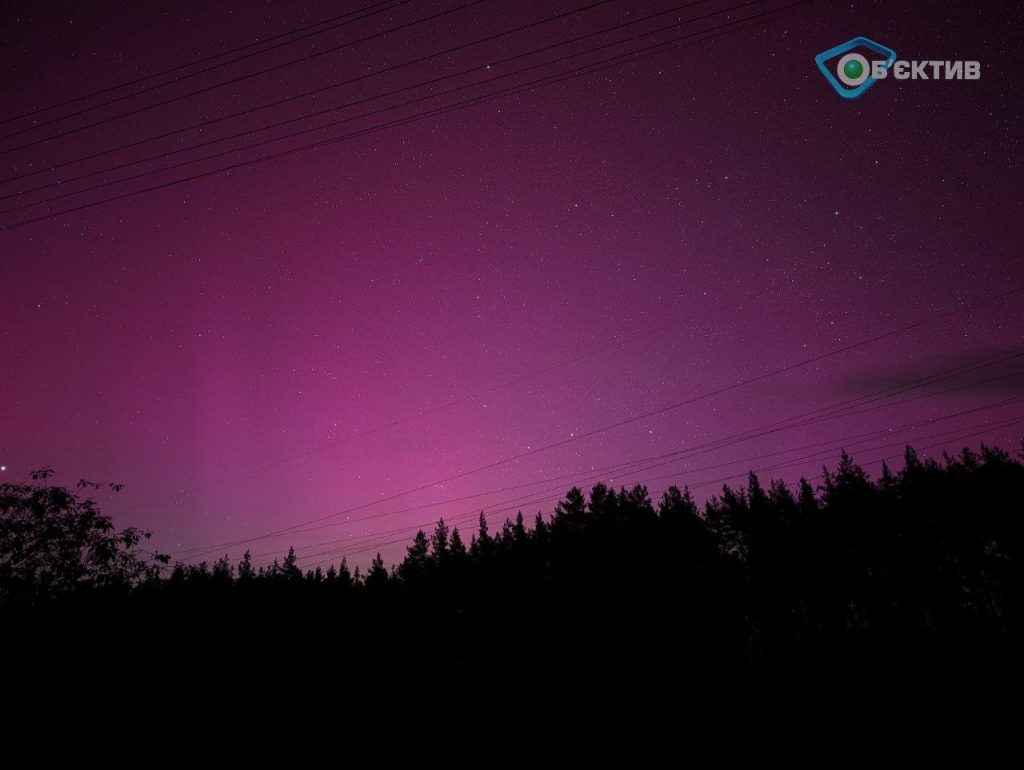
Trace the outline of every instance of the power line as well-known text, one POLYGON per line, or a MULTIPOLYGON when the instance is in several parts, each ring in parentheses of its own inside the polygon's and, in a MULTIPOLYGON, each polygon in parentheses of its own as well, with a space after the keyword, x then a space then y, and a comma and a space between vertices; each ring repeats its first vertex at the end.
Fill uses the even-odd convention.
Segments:
MULTIPOLYGON (((492 60, 466 69, 284 120, 125 162, 112 166, 0 196, 1 201, 115 172, 137 165, 165 159, 177 155, 292 124, 482 71, 488 71, 505 64, 641 23, 699 3, 691 3, 678 7, 496 60, 492 60)), ((38 206, 205 161, 282 141, 415 104, 557 64, 605 49, 675 29, 685 23, 690 24, 766 1, 751 0, 745 3, 672 24, 616 41, 552 59, 507 73, 367 112, 255 143, 66 193, 42 200, 20 205, 0 212, 5 214, 38 206)), ((558 19, 568 14, 559 14, 518 28, 382 70, 254 108, 217 118, 214 122, 264 109, 301 97, 314 94, 376 76, 558 19)), ((89 155, 87 159, 118 151, 116 149, 89 155)), ((162 137, 193 130, 194 126, 162 137)), ((69 165, 80 161, 72 160, 59 165, 69 165)), ((576 13, 594 6, 587 6, 570 13, 576 13)), ((152 141, 148 138, 134 145, 152 141)))
MULTIPOLYGON (((1024 355, 1024 351, 1007 351, 986 358, 882 389, 871 393, 807 412, 753 429, 763 432, 752 435, 750 430, 740 435, 746 440, 797 427, 801 427, 830 419, 852 416, 872 410, 848 411, 848 410, 924 386, 934 384, 997 364, 1006 362, 1024 355), (813 419, 794 422, 813 415, 813 419)), ((422 410, 411 416, 392 421, 344 439, 315 447, 297 454, 196 487, 121 511, 122 515, 168 500, 174 500, 186 495, 278 466, 409 421, 421 416, 446 409, 485 394, 558 369, 618 347, 623 343, 616 343, 589 352, 578 357, 479 391, 449 402, 422 410)), ((1020 372, 919 396, 888 404, 883 404, 878 408, 885 408, 924 398, 1019 376, 1020 372)), ((633 336, 632 339, 640 339, 708 315, 712 310, 691 318, 677 321, 633 336)), ((690 448, 624 464, 627 466, 652 459, 660 459, 694 451, 690 448)), ((721 447, 711 445, 710 451, 734 444, 733 440, 725 438, 721 447)), ((606 468, 618 468, 623 464, 617 464, 606 468)))
MULTIPOLYGON (((363 522, 488 495, 530 487, 559 479, 577 479, 587 477, 575 483, 602 478, 609 472, 621 473, 628 475, 690 459, 757 438, 793 428, 883 408, 900 405, 917 397, 844 414, 823 415, 817 418, 756 433, 762 428, 757 428, 693 447, 622 463, 556 476, 550 476, 527 483, 406 508, 358 518, 344 522, 292 530, 283 534, 298 534, 326 527, 363 522)), ((957 417, 1021 402, 1024 397, 1016 396, 1005 400, 993 402, 986 405, 900 426, 858 434, 854 438, 876 438, 896 430, 911 429, 957 417)), ((191 549, 204 552, 180 556, 184 559, 198 558, 218 552, 222 548, 231 547, 261 539, 267 539, 275 535, 265 535, 254 538, 191 549)), ((976 387, 994 380, 988 380, 928 394, 922 397, 930 397, 966 387, 976 387)), ((834 442, 830 440, 808 446, 830 445, 834 442)), ((546 491, 561 490, 565 485, 560 484, 546 491)), ((540 493, 535 490, 525 495, 530 497, 540 493)), ((1011 376, 1020 376, 1023 372, 1018 372, 1011 376)))
MULTIPOLYGON (((828 448, 791 461, 787 461, 787 465, 802 463, 823 455, 830 455, 839 447, 846 447, 869 442, 887 435, 893 436, 890 430, 882 430, 859 435, 834 438, 824 441, 726 461, 684 470, 688 474, 701 472, 817 447, 827 446, 828 448)), ((537 502, 548 501, 548 497, 522 502, 525 497, 534 498, 538 495, 547 493, 552 490, 540 490, 518 498, 513 498, 495 503, 480 510, 474 509, 448 517, 441 516, 448 523, 456 522, 469 515, 494 513, 497 507, 511 505, 513 509, 537 502)), ((343 538, 300 546, 297 550, 321 547, 344 542, 348 545, 363 545, 365 540, 428 527, 433 520, 370 535, 343 538)), ((920 441, 976 430, 983 425, 986 431, 999 430, 1023 422, 1024 417, 1017 417, 995 423, 981 423, 914 438, 920 441)), ((643 479, 632 484, 645 484, 670 478, 678 478, 683 471, 678 471, 671 474, 643 479)), ((608 477, 604 474, 591 475, 574 483, 575 485, 601 482, 608 477)), ((280 549, 250 555, 254 558, 280 555, 280 549)), ((623 474, 627 476, 643 472, 651 468, 638 468, 623 474)), ((891 445, 887 443, 876 447, 870 447, 860 451, 871 451, 891 445)), ((324 554, 308 554, 298 558, 311 558, 324 554)), ((565 485, 556 488, 564 493, 565 485)))
MULTIPOLYGON (((666 475, 645 479, 642 483, 678 477, 683 472, 688 473, 745 462, 749 460, 797 451, 801 449, 828 445, 828 449, 818 451, 800 460, 804 461, 822 453, 830 453, 840 444, 847 442, 852 445, 882 438, 893 434, 893 429, 883 429, 855 435, 851 437, 844 437, 810 444, 806 446, 772 452, 750 458, 734 459, 708 466, 692 469, 688 468, 683 471, 675 471, 666 475), (858 437, 860 441, 850 441, 858 437)), ((715 450, 706 450, 687 456, 661 462, 647 464, 622 471, 618 475, 629 476, 689 459, 699 454, 708 454, 715 450)), ((598 473, 577 481, 576 484, 596 482, 608 477, 608 473, 598 473)), ((563 485, 543 490, 536 490, 528 495, 528 497, 564 489, 563 485)), ((946 435, 963 431, 964 427, 922 438, 931 438, 937 435, 946 435)), ((956 413, 935 419, 938 421, 962 415, 964 413, 956 413)), ((988 426, 994 430, 1005 426, 1000 424, 988 426)), ((1024 418, 1014 418, 1010 424, 1024 420, 1024 418)), ((1021 398, 1015 398, 1014 402, 1019 403, 1021 398)), ((997 406, 1006 406, 1006 403, 1001 403, 997 406)), ((911 428, 920 426, 914 423, 911 428)), ((743 439, 735 443, 744 443, 743 439)), ((997 405, 989 405, 989 409, 997 405)))
MULTIPOLYGON (((622 343, 617 343, 590 352, 572 361, 557 364, 521 377, 514 377, 507 381, 449 402, 421 410, 413 415, 386 423, 359 434, 313 448, 285 458, 217 480, 201 487, 177 492, 160 499, 135 506, 121 513, 134 511, 163 501, 177 499, 186 494, 223 483, 273 467, 309 455, 408 421, 420 416, 451 407, 482 395, 516 383, 563 367, 567 365, 616 347, 622 343)), ((709 311, 688 319, 677 321, 637 335, 633 339, 638 339, 676 326, 681 323, 690 322, 714 311, 709 311)))
MULTIPOLYGON (((115 91, 168 75, 258 46, 296 34, 302 33, 333 22, 343 20, 360 13, 395 2, 394 6, 382 10, 391 10, 412 0, 382 0, 364 7, 339 15, 327 18, 309 25, 287 31, 231 49, 197 59, 157 72, 112 86, 107 87, 9 117, 0 119, 0 125, 3 125, 115 91)), ((162 83, 153 88, 159 88, 210 71, 211 68, 162 83)), ((280 46, 272 46, 250 55, 258 55, 274 49, 280 46)), ((337 28, 332 26, 314 34, 322 34, 337 28)), ((282 45, 287 45, 306 38, 305 35, 282 45)), ((242 58, 219 64, 217 67, 226 66, 242 58)), ((96 109, 110 103, 106 103, 88 109, 96 109)), ((133 96, 146 91, 140 91, 128 96, 133 96)), ((32 128, 41 127, 37 125, 32 128)))
POLYGON ((586 6, 532 23, 503 33, 441 51, 349 80, 337 82, 315 89, 297 94, 272 102, 259 105, 207 120, 182 128, 149 137, 82 157, 73 159, 20 175, 0 180, 0 184, 6 183, 53 171, 66 166, 94 159, 169 137, 203 128, 216 123, 240 117, 287 103, 296 99, 319 94, 332 89, 357 82, 364 79, 389 73, 397 69, 415 64, 476 45, 566 16, 575 14, 609 1, 604 0, 591 6, 586 6))
MULTIPOLYGON (((77 163, 86 161, 162 139, 204 128, 217 123, 245 116, 311 96, 317 96, 332 90, 396 71, 489 42, 586 11, 609 2, 609 0, 602 0, 594 3, 475 40, 368 73, 224 115, 96 153, 81 158, 69 160, 50 167, 0 181, 6 183, 77 163)), ((256 129, 221 138, 178 150, 187 151, 203 146, 240 137, 258 131, 267 130, 335 111, 409 90, 408 86, 381 95, 359 100, 256 129)), ((608 28, 561 43, 536 49, 530 55, 645 21, 663 15, 703 3, 709 0, 696 0, 642 18, 608 28)), ((486 68, 486 64, 459 73, 434 79, 421 83, 417 87, 431 84, 486 68)), ((518 55, 488 63, 495 66, 523 57, 518 55)), ((156 158, 175 153, 169 151, 151 157, 156 158)), ((45 188, 39 187, 27 192, 45 188)))
MULTIPOLYGON (((843 437, 764 454, 750 458, 738 459, 699 468, 685 470, 662 476, 635 481, 632 485, 643 484, 667 478, 677 478, 682 472, 691 473, 725 466, 760 458, 786 454, 806 448, 828 445, 829 449, 819 451, 793 461, 753 470, 757 473, 776 468, 797 465, 819 456, 832 454, 837 445, 853 446, 848 440, 862 438, 864 439, 853 443, 861 443, 879 438, 879 434, 887 434, 891 436, 893 430, 920 427, 921 423, 910 423, 899 428, 888 429, 860 434, 850 437, 843 437)), ((482 512, 486 517, 496 513, 506 512, 523 508, 530 505, 560 500, 565 490, 564 484, 544 490, 536 491, 491 504, 481 509, 475 508, 453 516, 442 516, 448 524, 464 522, 482 512)), ((347 542, 347 546, 358 545, 388 537, 399 532, 407 532, 427 527, 436 522, 432 520, 379 533, 347 539, 359 542, 347 542)), ((958 412, 927 420, 924 424, 946 420, 999 405, 1006 405, 1003 401, 980 408, 958 412)), ((999 430, 1024 421, 1024 416, 989 424, 982 433, 993 430, 999 430)), ((748 471, 688 486, 695 489, 747 475, 748 471)), ((939 436, 945 436, 973 429, 977 426, 968 426, 917 438, 918 442, 939 436)), ((593 472, 587 472, 587 477, 574 482, 574 487, 580 484, 602 482, 607 476, 603 474, 594 475, 593 472)), ((346 539, 334 540, 300 547, 300 549, 321 546, 336 542, 341 542, 346 539)), ((308 554, 298 558, 305 559, 329 553, 338 553, 337 548, 319 554, 308 554)), ((649 466, 628 471, 625 475, 632 475, 658 466, 649 466)), ((258 557, 275 556, 280 555, 281 551, 269 551, 254 556, 258 557)), ((216 549, 210 552, 183 558, 187 559, 210 555, 219 551, 216 549)), ((405 538, 385 543, 377 543, 381 547, 399 542, 405 538)), ((1009 401, 1021 401, 1020 396, 1009 401)), ((961 440, 970 436, 963 436, 954 440, 961 440)), ((873 451, 874 447, 862 451, 873 451)), ((929 449, 927 446, 919 449, 929 449)), ((814 476, 812 480, 821 476, 814 476)), ((584 474, 574 474, 579 476, 584 474)))
MULTIPOLYGON (((310 524, 314 524, 396 499, 487 470, 612 430, 744 387, 751 384, 828 359, 835 356, 921 327, 964 312, 968 312, 1024 291, 1024 286, 1019 286, 1005 292, 991 296, 979 302, 934 315, 863 340, 833 349, 809 358, 678 402, 577 435, 573 435, 567 438, 462 472, 381 498, 357 505, 284 528, 259 537, 269 537, 287 533, 310 524)), ((234 546, 249 542, 257 538, 248 538, 234 542, 234 546)))
MULTIPOLYGON (((349 543, 348 546, 359 544, 359 548, 330 549, 321 553, 299 556, 299 560, 327 556, 326 558, 306 566, 308 570, 336 560, 340 557, 344 558, 369 551, 377 550, 406 541, 409 534, 389 540, 379 540, 402 532, 406 533, 428 527, 435 522, 432 520, 370 536, 358 543, 349 543)), ((796 466, 822 455, 830 454, 833 450, 825 450, 790 461, 748 470, 706 481, 685 485, 691 489, 697 489, 746 477, 750 473, 760 474, 767 471, 796 466)), ((1024 416, 986 425, 983 429, 930 445, 915 447, 919 452, 948 445, 952 440, 961 441, 1024 422, 1024 416)), ((531 504, 542 504, 562 499, 562 493, 500 508, 493 507, 505 505, 507 501, 493 504, 490 511, 480 511, 486 519, 489 515, 520 509, 531 504)), ((455 524, 471 521, 473 517, 478 515, 478 510, 474 509, 445 518, 446 523, 455 524)), ((960 433, 973 430, 976 426, 970 426, 919 438, 919 440, 960 433)), ((670 474, 665 476, 637 481, 633 485, 643 485, 662 479, 676 477, 680 474, 670 474)), ((876 458, 867 461, 873 463, 898 459, 903 455, 890 455, 876 458)), ((735 460, 713 466, 707 466, 687 472, 706 470, 747 460, 735 460)), ((799 449, 788 449, 759 456, 767 457, 790 453, 799 449)), ((255 555, 255 558, 280 555, 279 551, 255 555)), ((889 443, 861 450, 866 452, 888 447, 889 443)), ((805 479, 811 481, 823 478, 825 474, 819 474, 805 479)), ((843 443, 842 438, 833 443, 843 443)), ((652 501, 656 498, 656 494, 651 496, 652 501)))
MULTIPOLYGON (((716 441, 647 459, 654 460, 671 457, 676 458, 645 467, 649 468, 658 467, 699 455, 710 453, 758 438, 792 429, 857 415, 880 409, 886 409, 924 398, 929 398, 955 391, 977 387, 996 381, 1024 375, 1024 370, 1009 375, 967 384, 944 390, 925 394, 858 410, 825 414, 805 420, 764 430, 758 428, 716 441)), ((1016 396, 981 407, 965 410, 954 415, 958 416, 1021 402, 1024 397, 1016 396)), ((929 424, 947 417, 929 419, 923 424, 929 424)), ((865 435, 872 435, 883 431, 871 431, 865 435)), ((920 421, 910 425, 921 425, 920 421)))
MULTIPOLYGON (((446 500, 399 510, 386 512, 343 522, 347 524, 387 517, 397 514, 463 500, 514 489, 532 486, 559 478, 569 478, 612 470, 623 471, 632 466, 645 465, 638 470, 647 470, 712 452, 770 434, 824 421, 858 414, 876 409, 891 407, 924 397, 930 397, 957 390, 987 384, 1007 377, 999 377, 950 389, 873 407, 856 412, 826 415, 817 418, 756 433, 760 428, 735 434, 731 437, 685 449, 606 467, 602 469, 595 469, 559 477, 550 477, 516 487, 508 487, 452 500, 446 500), (664 458, 676 458, 650 464, 643 465, 664 458)), ((297 534, 321 527, 294 528, 247 539, 205 547, 211 550, 183 557, 189 559, 207 555, 225 547, 232 547, 256 540, 291 534, 297 534)), ((1022 397, 1014 397, 1006 400, 975 409, 964 410, 951 416, 957 416, 1020 401, 1022 397)), ((925 425, 948 418, 944 417, 924 421, 925 425)), ((1023 371, 1008 376, 1022 376, 1023 371)), ((874 435, 877 431, 863 435, 874 435)), ((635 469, 627 472, 638 472, 635 469)))
MULTIPOLYGON (((920 441, 946 436, 950 437, 968 431, 976 431, 980 428, 982 433, 1003 429, 1024 422, 1024 417, 1016 417, 993 423, 979 424, 972 426, 958 428, 916 438, 920 441)), ((832 453, 837 449, 841 449, 874 440, 869 437, 860 441, 850 442, 844 439, 832 440, 830 449, 822 450, 789 461, 777 467, 791 467, 832 453)), ((643 483, 648 483, 678 477, 680 473, 674 473, 645 479, 643 483)), ((877 446, 864 448, 858 451, 867 452, 890 447, 893 442, 887 442, 877 446)), ((737 461, 730 461, 718 464, 718 468, 758 457, 737 461)), ((799 450, 786 450, 778 453, 768 453, 760 457, 767 457, 799 450)), ((716 482, 704 482, 693 487, 697 488, 716 482)), ((948 441, 961 440, 965 436, 959 436, 948 441)), ((706 466, 698 470, 706 470, 716 466, 706 466)), ((970 436, 980 435, 980 433, 971 433, 970 436)), ((875 438, 884 438, 883 435, 875 438)))
MULTIPOLYGON (((421 409, 413 414, 386 422, 347 437, 318 445, 270 462, 194 487, 122 510, 122 515, 185 496, 268 470, 342 445, 410 422, 422 417, 443 411, 486 395, 567 367, 611 350, 621 348, 626 342, 621 341, 591 350, 578 356, 523 375, 513 377, 496 384, 448 401, 421 409)), ((655 335, 685 323, 690 323, 716 312, 721 308, 713 308, 701 313, 632 335, 628 339, 634 341, 655 335)))
MULTIPOLYGON (((76 127, 60 133, 38 139, 0 151, 0 156, 32 147, 55 139, 59 139, 118 120, 199 95, 289 67, 366 42, 430 21, 467 9, 487 0, 469 0, 465 4, 444 10, 337 46, 283 62, 263 69, 182 94, 96 121, 76 127)), ((26 131, 22 130, 0 137, 0 141, 15 137, 26 131)))
POLYGON ((419 491, 430 487, 437 483, 445 483, 490 469, 561 446, 666 413, 694 403, 732 391, 770 378, 888 338, 962 312, 974 309, 1023 291, 1024 285, 988 298, 974 305, 945 312, 873 337, 843 346, 793 364, 782 367, 694 397, 574 436, 457 474, 442 479, 414 490, 419 491))
POLYGON ((404 118, 390 121, 369 128, 222 167, 57 211, 4 226, 0 230, 10 230, 124 199, 217 175, 239 168, 256 165, 328 146, 451 112, 567 80, 656 54, 687 44, 689 39, 703 35, 693 42, 702 42, 734 30, 724 30, 755 18, 771 15, 804 4, 807 0, 800 0, 792 4, 723 24, 669 41, 576 68, 567 72, 543 77, 527 83, 458 102, 404 118))
MULTIPOLYGON (((829 447, 788 463, 787 465, 799 464, 819 456, 831 454, 839 446, 845 445, 850 446, 894 435, 892 431, 900 429, 882 429, 852 436, 831 439, 802 446, 785 449, 745 458, 734 459, 697 468, 689 468, 664 475, 643 479, 632 483, 633 485, 653 482, 670 478, 677 478, 683 473, 692 473, 736 464, 740 462, 794 452, 803 449, 824 446, 829 447), (851 439, 861 439, 858 441, 851 441, 851 439)), ((493 514, 493 507, 515 503, 509 508, 504 508, 500 510, 513 510, 549 500, 551 493, 556 493, 559 498, 565 490, 565 484, 561 484, 542 490, 538 490, 486 506, 480 512, 493 514)), ((581 474, 575 474, 576 481, 572 482, 574 486, 602 481, 608 478, 608 473, 587 472, 584 478, 578 478, 581 474)), ((623 471, 620 475, 629 476, 686 459, 691 457, 687 457, 638 467, 623 471)), ((1024 421, 1024 416, 986 425, 986 430, 999 430, 1024 421)), ((972 428, 960 428, 917 438, 921 440, 958 433, 972 428)), ((965 410, 965 411, 939 417, 933 421, 951 419, 976 410, 965 410)), ((182 557, 184 560, 217 553, 217 549, 200 554, 182 557)), ((337 540, 301 547, 303 548, 314 547, 332 542, 341 542, 347 538, 341 538, 337 540)), ((475 514, 478 509, 474 509, 458 516, 475 514)), ((708 485, 708 481, 692 486, 696 488, 708 485)), ((1005 402, 984 407, 1005 406, 1005 402)), ((279 551, 265 553, 260 555, 272 555, 280 553, 279 551)), ((905 427, 920 427, 919 422, 905 427)), ((429 526, 430 521, 417 526, 429 526)), ((1020 402, 1021 398, 1016 398, 1012 401, 1020 402)), ((758 470, 769 470, 772 468, 764 468, 758 470)), ((300 558, 310 558, 308 555, 300 558)), ((390 532, 401 530, 390 530, 390 532)))
MULTIPOLYGON (((350 550, 336 549, 319 554, 312 554, 298 558, 305 559, 330 554, 327 558, 306 566, 312 568, 337 560, 341 555, 345 558, 356 554, 379 549, 406 541, 409 537, 405 536, 400 538, 375 543, 350 550)), ((808 457, 753 469, 687 486, 691 489, 697 489, 746 477, 750 473, 758 474, 763 472, 796 466, 815 456, 824 454, 822 451, 808 457)), ((983 435, 991 430, 993 426, 989 426, 984 429, 953 439, 959 441, 983 435)), ((915 448, 922 451, 948 445, 949 439, 930 445, 915 448)), ((889 455, 867 461, 872 462, 888 461, 900 458, 903 455, 889 455)), ((1024 418, 1018 418, 999 425, 997 429, 1024 422, 1024 418)), ((555 497, 540 498, 532 502, 542 504, 557 499, 561 499, 562 494, 555 497)), ((500 513, 518 509, 519 504, 493 511, 490 513, 500 513)), ((824 478, 824 473, 807 478, 808 481, 824 478)), ((465 513, 451 518, 453 522, 467 515, 465 513)), ((863 451, 873 451, 884 447, 878 446, 863 451)), ((645 484, 645 481, 639 481, 635 484, 645 484)), ((958 433, 967 429, 961 429, 958 433)))
MULTIPOLYGON (((841 414, 825 414, 813 419, 767 430, 762 429, 779 423, 772 423, 688 448, 595 468, 542 478, 529 482, 423 504, 346 521, 302 528, 247 539, 185 549, 178 551, 182 558, 189 559, 208 555, 219 550, 272 537, 299 534, 319 529, 368 521, 510 491, 529 488, 552 481, 589 477, 596 473, 602 478, 609 473, 629 474, 659 467, 686 460, 779 432, 878 409, 901 405, 911 398, 862 410, 841 414), (189 551, 203 551, 189 555, 184 555, 189 551)), ((853 438, 875 438, 890 432, 914 428, 1020 402, 1024 397, 1015 396, 1010 398, 936 417, 855 435, 853 438)), ((977 387, 991 381, 983 381, 978 383, 969 383, 963 387, 977 387)), ((831 445, 834 441, 830 440, 807 446, 831 445)), ((928 397, 944 394, 949 390, 924 395, 928 397)), ((831 407, 824 407, 816 411, 825 411, 831 407)), ((861 398, 866 399, 875 394, 868 394, 861 398)), ((535 490, 526 496, 538 494, 535 490)))
MULTIPOLYGON (((763 430, 752 437, 758 437, 794 427, 799 427, 832 419, 858 415, 873 410, 873 406, 867 409, 858 408, 865 405, 924 386, 933 384, 1019 357, 1024 353, 1010 351, 967 365, 963 365, 939 372, 929 376, 891 386, 869 394, 844 401, 828 407, 813 410, 762 426, 756 430, 763 430)), ((880 409, 902 404, 925 397, 929 397, 1000 380, 1019 375, 1019 372, 1003 377, 973 383, 881 405, 880 409)))

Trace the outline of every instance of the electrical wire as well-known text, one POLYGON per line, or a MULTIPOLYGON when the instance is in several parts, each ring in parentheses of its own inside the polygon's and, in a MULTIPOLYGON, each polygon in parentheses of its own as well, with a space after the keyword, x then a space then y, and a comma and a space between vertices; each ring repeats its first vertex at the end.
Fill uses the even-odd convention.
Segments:
MULTIPOLYGON (((241 138, 335 112, 482 71, 490 72, 493 68, 640 23, 678 9, 674 8, 662 12, 496 60, 451 73, 284 120, 152 155, 0 196, 0 200, 15 198, 99 176, 114 173, 136 165, 158 161, 205 147, 241 138)), ((39 206, 157 174, 282 141, 387 112, 522 74, 678 28, 683 24, 689 24, 760 3, 766 0, 749 0, 742 4, 671 24, 639 34, 532 65, 482 81, 466 84, 402 102, 269 139, 103 183, 0 211, 0 215, 39 206)), ((317 93, 388 72, 456 50, 449 50, 300 95, 317 93)), ((465 48, 563 17, 558 15, 458 47, 465 48)), ((248 110, 234 115, 245 114, 254 110, 248 110)), ((588 6, 578 10, 586 10, 594 6, 588 6)), ((72 160, 63 165, 79 162, 72 160)), ((689 3, 685 9, 697 3, 689 3)), ((291 96, 286 102, 299 96, 291 96)))
MULTIPOLYGON (((333 22, 340 21, 383 5, 389 5, 396 0, 383 0, 340 15, 327 18, 309 25, 284 32, 231 49, 210 55, 132 80, 97 90, 16 115, 0 119, 0 126, 82 101, 168 75, 258 46, 296 34, 302 33, 333 22)), ((212 70, 208 69, 159 84, 156 88, 171 84, 212 70)), ((412 0, 399 0, 392 7, 384 10, 391 10, 412 0)), ((279 45, 261 50, 251 55, 257 55, 276 49, 279 45)), ((234 59, 229 62, 220 63, 217 68, 242 60, 234 59)), ((332 26, 314 34, 320 34, 337 28, 332 26)), ((88 108, 97 109, 111 102, 88 108)), ((305 38, 289 41, 286 45, 305 38)), ((129 96, 146 92, 141 91, 129 96)))
MULTIPOLYGON (((856 342, 835 348, 804 360, 757 375, 717 389, 700 394, 670 405, 551 443, 422 485, 350 507, 343 510, 298 523, 265 535, 270 536, 287 533, 302 527, 346 515, 350 513, 390 501, 512 462, 612 430, 710 398, 810 365, 858 348, 913 330, 942 319, 988 305, 1024 291, 1024 286, 1019 286, 1004 292, 991 296, 979 302, 941 313, 856 342)), ((254 538, 236 541, 235 545, 251 542, 254 538)))
POLYGON ((0 231, 12 230, 101 205, 217 175, 236 169, 260 164, 328 146, 451 112, 578 77, 669 50, 692 41, 688 39, 703 35, 693 42, 702 42, 735 30, 723 29, 747 22, 755 18, 773 15, 805 3, 808 0, 801 0, 792 4, 723 24, 710 30, 703 30, 676 40, 664 42, 563 73, 547 76, 524 84, 481 96, 471 98, 449 105, 358 131, 199 173, 53 212, 0 227, 0 231))
MULTIPOLYGON (((395 26, 386 30, 297 58, 288 60, 266 68, 156 102, 67 130, 57 134, 41 138, 0 151, 0 155, 4 155, 76 134, 82 131, 98 127, 160 107, 169 105, 231 85, 239 83, 309 61, 313 59, 392 34, 396 32, 464 10, 486 1, 487 0, 469 0, 465 4, 457 6, 395 26)), ((0 142, 14 137, 32 129, 24 129, 0 137, 0 142)))

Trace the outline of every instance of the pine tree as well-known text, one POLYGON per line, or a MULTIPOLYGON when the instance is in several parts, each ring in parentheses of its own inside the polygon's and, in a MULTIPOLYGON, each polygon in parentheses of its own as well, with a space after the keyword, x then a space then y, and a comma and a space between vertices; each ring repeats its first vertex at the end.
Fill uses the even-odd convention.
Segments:
POLYGON ((441 563, 448 557, 449 539, 449 530, 442 517, 438 522, 431 537, 431 556, 435 563, 441 563))
POLYGON ((297 557, 294 550, 294 547, 290 547, 288 553, 280 567, 280 573, 285 579, 292 580, 300 580, 303 574, 297 564, 297 557))
POLYGON ((789 525, 796 519, 797 503, 792 493, 782 480, 772 480, 768 496, 768 509, 772 514, 772 526, 789 525))
POLYGON ((256 577, 256 573, 253 567, 250 550, 246 550, 241 561, 239 563, 237 569, 237 574, 239 582, 249 581, 256 577))
POLYGON ((212 573, 214 580, 222 584, 230 584, 234 578, 234 568, 226 554, 214 563, 212 573))
POLYGON ((750 508, 755 515, 766 510, 768 503, 768 497, 760 483, 756 474, 752 470, 748 474, 748 496, 750 508))
POLYGON ((909 473, 918 471, 922 466, 916 451, 912 446, 908 445, 905 447, 904 458, 904 475, 909 473))
POLYGON ((354 582, 358 583, 358 575, 354 579, 350 572, 347 563, 347 559, 343 558, 338 568, 337 581, 338 585, 343 588, 347 588, 352 586, 354 582))
POLYGON ((548 526, 543 519, 542 513, 539 510, 535 518, 533 537, 535 541, 542 544, 546 542, 548 533, 548 526))
POLYGON ((874 490, 862 468, 854 462, 848 453, 844 450, 841 454, 840 462, 834 474, 824 469, 824 500, 830 506, 860 506, 870 497, 874 490))
POLYGON ((609 519, 613 518, 618 508, 618 500, 615 493, 602 483, 597 483, 591 488, 589 503, 589 511, 596 517, 603 519, 609 519))
POLYGON ((512 530, 513 536, 516 543, 520 544, 526 541, 527 537, 523 514, 520 510, 517 514, 512 530))
POLYGON ((378 552, 375 558, 371 561, 371 565, 367 572, 365 580, 365 584, 368 589, 375 590, 379 590, 387 586, 389 579, 388 571, 384 564, 381 554, 378 552))
POLYGON ((678 523, 697 518, 699 514, 691 493, 687 486, 682 493, 677 486, 673 485, 663 493, 662 498, 659 504, 658 514, 661 519, 667 522, 678 523))
POLYGON ((449 542, 449 552, 453 560, 459 562, 464 561, 467 555, 467 551, 457 527, 452 530, 449 542))
POLYGON ((882 491, 891 491, 895 486, 895 478, 887 463, 883 460, 881 468, 881 472, 879 482, 879 486, 882 491))
POLYGON ((806 478, 801 477, 799 485, 798 508, 802 516, 809 517, 818 512, 818 502, 813 488, 806 478))
MULTIPOLYGON (((573 487, 566 494, 565 498, 557 503, 552 518, 552 527, 555 532, 568 532, 578 530, 583 524, 586 505, 582 491, 578 487, 573 487)), ((614 492, 609 496, 614 499, 614 492)), ((608 506, 612 505, 609 499, 608 506)))
POLYGON ((623 508, 628 511, 630 516, 651 519, 655 516, 653 505, 650 499, 647 487, 641 484, 637 484, 624 494, 624 503, 623 508))
POLYGON ((488 525, 486 517, 482 510, 479 517, 478 531, 471 542, 470 553, 474 558, 485 558, 493 551, 493 540, 488 532, 488 525))
POLYGON ((418 530, 411 545, 407 547, 407 554, 397 571, 403 581, 412 582, 420 578, 426 570, 429 560, 429 544, 424 531, 418 530))
POLYGON ((567 493, 564 500, 560 501, 556 506, 555 511, 556 518, 572 519, 582 517, 586 507, 584 497, 582 492, 578 487, 573 487, 567 493))

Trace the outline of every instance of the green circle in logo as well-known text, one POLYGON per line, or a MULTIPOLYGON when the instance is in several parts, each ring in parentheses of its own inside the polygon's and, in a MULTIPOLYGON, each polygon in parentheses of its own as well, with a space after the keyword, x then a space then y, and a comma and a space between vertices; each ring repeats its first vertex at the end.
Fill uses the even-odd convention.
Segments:
POLYGON ((851 59, 844 64, 844 74, 852 80, 859 79, 863 72, 863 66, 859 60, 851 59))

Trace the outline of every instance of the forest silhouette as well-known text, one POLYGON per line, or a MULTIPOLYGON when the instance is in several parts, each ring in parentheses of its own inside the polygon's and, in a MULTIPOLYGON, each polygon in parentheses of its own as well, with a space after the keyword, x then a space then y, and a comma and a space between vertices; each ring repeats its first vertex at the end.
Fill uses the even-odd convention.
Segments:
POLYGON ((517 515, 492 532, 483 513, 472 533, 439 523, 414 537, 402 562, 390 567, 377 554, 365 573, 346 564, 303 572, 293 550, 267 567, 254 568, 251 558, 171 567, 166 557, 140 550, 147 532, 116 529, 92 499, 89 481, 76 490, 50 485, 46 469, 29 483, 0 485, 0 613, 7 684, 29 712, 53 719, 74 703, 100 704, 104 714, 206 713, 217 720, 258 714, 269 724, 301 716, 306 726, 331 727, 316 740, 377 744, 382 755, 498 767, 530 754, 532 766, 863 766, 884 760, 921 761, 958 755, 975 764, 1012 745, 1019 674, 1022 517, 1024 513, 1024 457, 986 447, 924 461, 908 446, 902 469, 871 479, 846 453, 816 489, 803 479, 793 488, 755 476, 699 505, 687 489, 671 488, 654 502, 645 487, 570 489, 549 517, 517 515))

